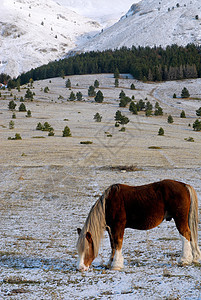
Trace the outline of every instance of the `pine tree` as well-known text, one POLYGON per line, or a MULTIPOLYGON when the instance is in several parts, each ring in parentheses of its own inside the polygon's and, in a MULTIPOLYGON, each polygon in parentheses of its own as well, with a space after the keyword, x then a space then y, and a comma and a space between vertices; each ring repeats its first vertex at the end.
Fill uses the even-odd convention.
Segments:
POLYGON ((96 96, 95 87, 94 86, 90 86, 88 89, 88 96, 91 97, 95 97, 96 96))
POLYGON ((26 117, 31 117, 31 111, 29 110, 28 109, 26 117))
POLYGON ((159 107, 155 109, 154 115, 157 116, 162 116, 163 114, 163 110, 159 105, 159 107))
POLYGON ((183 109, 180 115, 180 118, 186 118, 186 115, 184 110, 183 109))
POLYGON ((115 115, 115 119, 116 121, 120 121, 121 119, 121 115, 122 117, 121 111, 117 110, 119 111, 116 111, 115 115))
POLYGON ((32 101, 33 100, 34 92, 33 94, 29 88, 28 88, 25 95, 25 98, 32 101))
POLYGON ((95 88, 98 88, 99 86, 99 81, 97 80, 95 80, 94 85, 95 88))
POLYGON ((148 76, 148 81, 153 81, 153 74, 151 70, 152 69, 149 69, 148 76))
POLYGON ((131 90, 135 90, 136 89, 134 84, 132 82, 131 86, 131 90))
POLYGON ((160 126, 158 133, 158 135, 163 136, 164 134, 164 129, 161 127, 160 126))
POLYGON ((14 129, 14 125, 15 125, 14 121, 11 120, 9 123, 9 129, 14 129))
POLYGON ((148 109, 145 111, 145 115, 148 117, 152 115, 152 110, 148 109))
POLYGON ((67 126, 66 125, 63 131, 63 137, 71 137, 72 136, 71 133, 70 128, 67 126))
POLYGON ((104 99, 103 93, 99 90, 96 95, 95 97, 95 101, 99 103, 102 103, 104 99))
POLYGON ((54 136, 55 135, 54 131, 55 130, 51 127, 49 131, 48 136, 54 136))
POLYGON ((122 98, 126 97, 126 95, 124 91, 122 89, 119 95, 119 99, 124 99, 122 98))
POLYGON ((44 93, 48 93, 49 91, 49 89, 47 85, 44 89, 44 93))
POLYGON ((97 122, 101 122, 102 118, 102 116, 97 112, 94 116, 94 120, 97 122))
POLYGON ((66 88, 70 88, 69 89, 71 88, 71 82, 69 78, 65 83, 66 88))
POLYGON ((36 127, 36 130, 42 130, 43 128, 42 124, 40 123, 42 122, 39 122, 36 127))
POLYGON ((22 140, 21 136, 18 132, 17 134, 16 132, 15 137, 14 139, 17 140, 22 140))
POLYGON ((51 131, 52 129, 51 125, 47 122, 45 122, 42 128, 43 131, 51 131))
POLYGON ((196 131, 201 131, 201 121, 200 121, 197 119, 193 124, 193 129, 196 131))
POLYGON ((197 116, 201 116, 201 106, 197 111, 196 109, 196 114, 197 116))
POLYGON ((64 79, 65 79, 65 71, 62 69, 59 74, 60 74, 60 77, 64 79))
POLYGON ((189 98, 190 96, 189 92, 185 86, 182 90, 181 94, 181 98, 189 98))
POLYGON ((120 99, 120 101, 119 106, 122 107, 126 107, 129 102, 131 102, 131 99, 128 97, 126 96, 120 99))
MULTIPOLYGON (((55 135, 54 131, 50 131, 48 134, 48 136, 54 136, 55 135)), ((62 77, 62 76, 61 75, 61 77, 62 77)))
POLYGON ((167 123, 171 123, 170 124, 174 122, 173 119, 174 118, 170 115, 169 114, 167 121, 169 122, 167 123))
POLYGON ((19 107, 19 111, 21 112, 25 112, 26 111, 26 107, 24 103, 21 103, 19 107))
POLYGON ((129 123, 129 118, 123 115, 122 116, 120 122, 121 125, 125 125, 125 124, 129 123))
POLYGON ((135 105, 134 101, 131 101, 130 105, 129 106, 129 111, 133 112, 132 113, 137 115, 138 113, 136 103, 135 105))
POLYGON ((81 101, 83 96, 81 92, 79 92, 81 91, 77 92, 76 96, 78 101, 81 101))
POLYGON ((71 101, 74 101, 76 98, 76 96, 74 92, 72 91, 69 97, 70 102, 71 101))
POLYGON ((8 106, 9 110, 15 110, 16 104, 12 99, 11 101, 10 101, 8 106))
POLYGON ((120 76, 119 69, 117 67, 114 72, 114 78, 117 78, 117 80, 120 76))
POLYGON ((141 110, 145 109, 145 103, 141 98, 137 104, 138 111, 143 111, 141 110))
POLYGON ((119 87, 119 79, 117 78, 115 78, 115 87, 119 87))
POLYGON ((145 112, 146 116, 151 116, 152 114, 152 108, 153 108, 152 104, 148 101, 145 106, 145 112))
POLYGON ((115 115, 115 120, 119 123, 123 125, 127 124, 129 121, 129 120, 126 116, 122 115, 121 111, 118 110, 115 115))

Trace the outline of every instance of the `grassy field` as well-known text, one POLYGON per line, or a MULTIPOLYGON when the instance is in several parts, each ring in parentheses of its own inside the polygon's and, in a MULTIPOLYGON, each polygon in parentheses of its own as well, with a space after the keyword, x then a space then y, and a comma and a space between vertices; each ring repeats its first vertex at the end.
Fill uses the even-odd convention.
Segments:
MULTIPOLYGON (((199 210, 201 214, 201 133, 193 130, 192 125, 197 118, 195 111, 201 106, 200 80, 194 80, 160 83, 142 83, 125 76, 119 80, 119 87, 115 89, 113 74, 75 76, 34 82, 32 90, 35 94, 33 101, 24 101, 26 108, 31 111, 31 117, 27 117, 27 112, 19 112, 20 98, 25 96, 27 85, 19 90, 1 91, 0 106, 0 175, 0 211, 1 215, 0 250, 0 299, 167 299, 201 299, 201 264, 179 267, 177 263, 181 249, 181 244, 174 222, 165 222, 155 229, 147 232, 130 230, 126 230, 123 248, 125 267, 120 273, 105 268, 110 252, 109 240, 107 234, 102 243, 99 255, 87 273, 81 273, 76 270, 77 256, 76 247, 77 233, 76 228, 82 226, 93 203, 111 183, 120 183, 139 185, 167 178, 183 181, 192 185, 197 190, 199 201, 199 210), (150 101, 154 107, 156 100, 163 109, 163 116, 154 116, 146 117, 144 111, 134 116, 127 107, 119 108, 119 95, 122 89, 130 97, 134 96, 136 100, 150 101), (88 97, 88 88, 97 79, 101 85, 97 90, 103 91, 104 99, 103 103, 95 103, 94 98, 88 97), (125 132, 120 131, 121 127, 115 127, 114 115, 118 109, 129 119, 125 132), (48 132, 36 130, 38 122, 43 123, 48 122, 54 129, 54 136, 48 136, 48 132), (80 90, 83 95, 83 101, 67 101, 72 91, 76 94, 80 90), (16 110, 16 119, 12 119, 13 111, 8 110, 8 103, 15 98, 16 110), (179 97, 184 86, 188 88, 191 95, 190 99, 183 99, 179 97), (61 137, 65 126, 70 128, 72 137, 61 137), (100 123, 94 121, 94 116, 97 112, 103 117, 100 123), (69 77, 71 81, 71 91, 65 87, 65 82, 69 77), (172 124, 167 123, 167 117, 171 114, 174 120, 172 124), (159 136, 158 131, 161 126, 164 130, 164 136, 159 136), (17 132, 23 140, 12 140, 17 132), (182 110, 186 112, 186 118, 179 118, 182 110), (14 129, 8 129, 11 119, 14 123, 14 129), (131 83, 135 84, 136 90, 130 90, 131 83), (48 85, 49 90, 46 94, 44 90, 48 85), (176 99, 172 97, 174 93, 178 95, 176 99)), ((201 238, 201 221, 199 221, 199 241, 201 238)))

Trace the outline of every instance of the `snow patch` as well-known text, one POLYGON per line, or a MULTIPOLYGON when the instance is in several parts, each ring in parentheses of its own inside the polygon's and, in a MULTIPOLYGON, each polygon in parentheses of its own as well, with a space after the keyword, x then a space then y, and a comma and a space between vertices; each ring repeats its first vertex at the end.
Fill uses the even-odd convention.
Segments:
POLYGON ((6 0, 1 7, 0 12, 0 33, 1 37, 0 44, 0 60, 7 63, 0 63, 0 73, 4 72, 14 77, 18 76, 20 73, 25 72, 56 59, 64 57, 68 51, 78 46, 78 42, 84 42, 98 31, 100 31, 100 25, 96 22, 88 18, 81 16, 65 7, 63 7, 51 0, 47 1, 43 0, 38 1, 26 0, 6 0), (82 35, 83 37, 80 41, 78 38, 82 35), (83 38, 85 34, 87 34, 87 38, 83 38))

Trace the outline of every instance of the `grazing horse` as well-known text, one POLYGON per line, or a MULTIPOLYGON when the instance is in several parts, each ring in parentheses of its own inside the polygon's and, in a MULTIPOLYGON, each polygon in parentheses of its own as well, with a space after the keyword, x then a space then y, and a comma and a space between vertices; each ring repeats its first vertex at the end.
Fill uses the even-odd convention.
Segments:
POLYGON ((141 230, 149 230, 159 225, 164 220, 169 221, 173 218, 182 240, 182 252, 179 263, 184 265, 192 262, 196 262, 201 258, 201 254, 198 244, 198 200, 195 190, 189 185, 181 182, 170 180, 165 180, 141 186, 131 186, 120 184, 111 185, 96 202, 90 211, 82 230, 78 228, 78 235, 77 248, 79 256, 78 269, 82 271, 87 270, 91 264, 93 260, 97 257, 100 243, 104 230, 108 231, 112 250, 109 265, 115 270, 120 270, 123 266, 122 245, 124 232, 125 228, 131 228, 141 230))

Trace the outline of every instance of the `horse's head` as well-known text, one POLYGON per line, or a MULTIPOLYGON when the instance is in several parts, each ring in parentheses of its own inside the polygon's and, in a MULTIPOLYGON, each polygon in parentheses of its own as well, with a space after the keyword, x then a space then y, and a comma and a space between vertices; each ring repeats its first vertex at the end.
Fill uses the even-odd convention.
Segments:
POLYGON ((79 227, 77 230, 79 236, 77 245, 78 255, 79 253, 78 269, 81 271, 87 271, 88 269, 95 257, 94 253, 94 249, 92 236, 90 232, 86 232, 84 235, 83 234, 81 229, 79 227), (82 234, 84 236, 81 237, 82 234))

